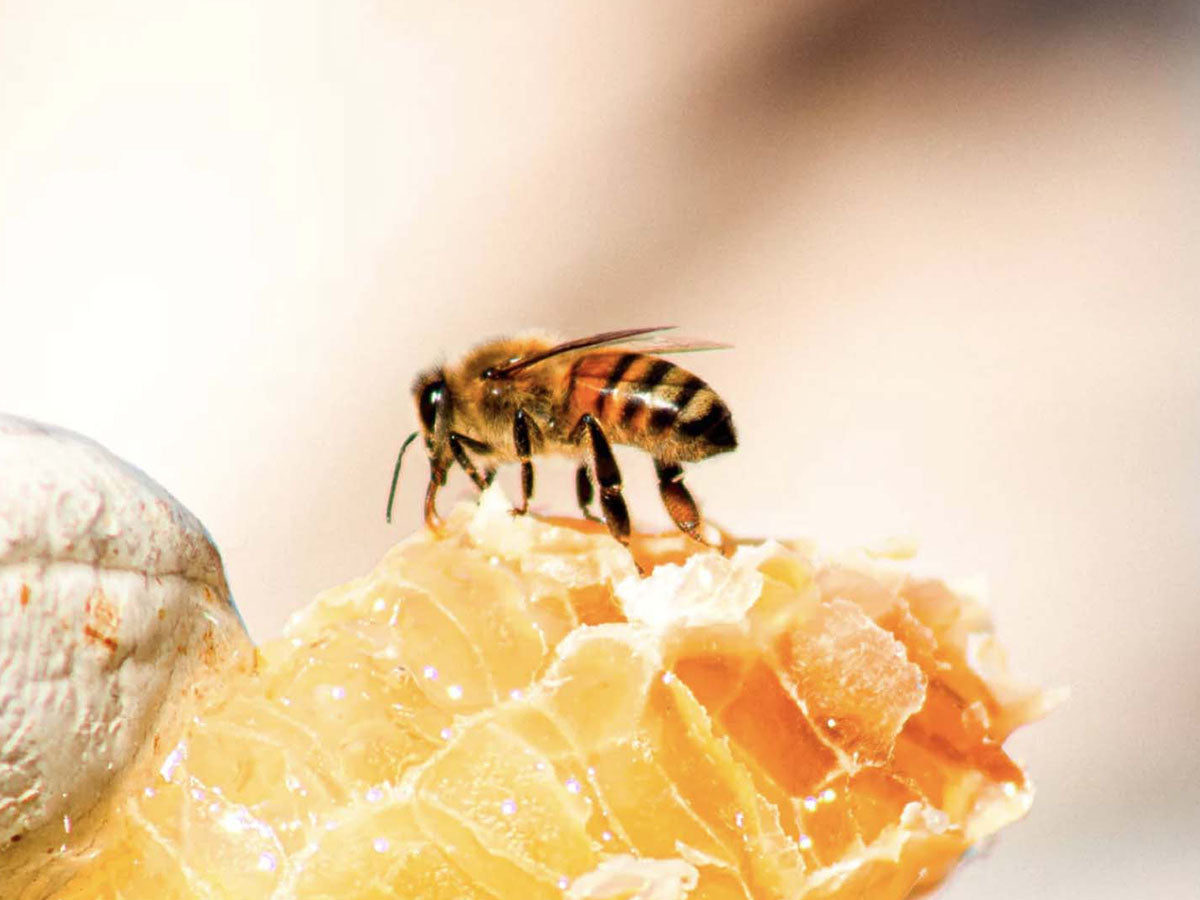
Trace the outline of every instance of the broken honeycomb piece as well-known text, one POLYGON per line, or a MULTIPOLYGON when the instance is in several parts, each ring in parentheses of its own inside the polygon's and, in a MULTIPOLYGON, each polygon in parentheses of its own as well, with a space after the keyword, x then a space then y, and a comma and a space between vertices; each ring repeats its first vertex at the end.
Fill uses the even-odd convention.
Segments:
POLYGON ((85 847, 67 843, 22 896, 127 900, 270 897, 274 900, 491 900, 518 896, 535 900, 785 900, 851 897, 900 898, 943 877, 969 846, 1025 813, 1033 790, 999 743, 1015 727, 1047 709, 1047 695, 1009 680, 977 602, 866 554, 827 556, 802 544, 744 543, 727 556, 673 537, 635 537, 632 553, 650 574, 641 579, 629 553, 591 524, 514 517, 496 489, 453 514, 441 539, 422 532, 392 549, 371 574, 323 594, 293 619, 284 637, 261 648, 256 673, 231 678, 226 695, 211 700, 112 805, 104 825, 85 847))

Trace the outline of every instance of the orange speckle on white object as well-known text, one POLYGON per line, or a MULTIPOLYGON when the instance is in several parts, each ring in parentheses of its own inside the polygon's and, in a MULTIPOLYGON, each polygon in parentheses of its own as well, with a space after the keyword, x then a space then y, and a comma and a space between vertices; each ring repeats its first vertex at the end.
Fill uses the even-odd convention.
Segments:
POLYGON ((0 876, 26 864, 42 843, 61 841, 67 822, 77 835, 107 790, 142 757, 150 737, 168 729, 189 704, 174 701, 210 670, 249 663, 252 650, 229 594, 218 551, 199 521, 146 475, 86 438, 61 429, 0 415, 0 697, 0 866, 0 876))

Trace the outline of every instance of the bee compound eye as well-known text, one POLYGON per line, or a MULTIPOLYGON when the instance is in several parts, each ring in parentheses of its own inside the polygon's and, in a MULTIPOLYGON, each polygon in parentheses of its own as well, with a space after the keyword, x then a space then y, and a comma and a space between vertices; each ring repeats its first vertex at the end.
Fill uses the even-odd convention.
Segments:
POLYGON ((434 382, 423 389, 419 401, 419 411, 422 422, 427 431, 433 430, 438 412, 443 402, 444 392, 444 382, 434 382))

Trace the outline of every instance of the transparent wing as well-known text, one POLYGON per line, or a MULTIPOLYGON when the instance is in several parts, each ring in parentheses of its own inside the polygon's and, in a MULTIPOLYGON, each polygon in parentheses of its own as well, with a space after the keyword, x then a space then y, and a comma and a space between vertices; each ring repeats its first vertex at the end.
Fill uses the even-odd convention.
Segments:
POLYGON ((562 354, 627 342, 672 329, 677 326, 660 326, 647 328, 630 329, 600 333, 560 344, 538 354, 518 360, 505 366, 496 368, 493 373, 499 377, 507 376, 533 365, 562 354))
POLYGON ((667 337, 659 338, 648 337, 647 339, 635 342, 630 342, 639 353, 667 355, 714 350, 731 349, 733 345, 728 343, 681 337, 676 339, 667 337))
POLYGON ((663 337, 662 332, 673 330, 675 325, 606 332, 562 343, 533 356, 521 359, 495 370, 495 377, 506 377, 541 362, 564 354, 605 347, 611 348, 628 345, 639 353, 667 355, 671 354, 732 348, 730 344, 699 339, 663 337))

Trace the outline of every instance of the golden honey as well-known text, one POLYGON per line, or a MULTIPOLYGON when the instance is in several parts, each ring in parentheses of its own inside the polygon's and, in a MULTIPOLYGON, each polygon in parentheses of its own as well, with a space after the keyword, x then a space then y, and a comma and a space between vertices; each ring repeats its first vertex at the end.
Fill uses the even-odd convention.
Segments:
POLYGON ((1008 678, 981 605, 939 581, 914 577, 901 564, 862 553, 827 556, 807 546, 746 542, 722 556, 677 537, 635 537, 633 551, 650 575, 641 579, 628 552, 594 525, 513 517, 495 490, 453 514, 442 539, 422 532, 393 548, 370 574, 323 594, 292 620, 284 637, 261 648, 256 673, 233 676, 123 789, 85 846, 67 842, 24 893, 25 897, 220 900, 453 900, 623 898, 710 900, 905 896, 942 878, 968 847, 1024 814, 1033 796, 1026 776, 1002 749, 1009 732, 1046 710, 1047 696, 1008 678))

